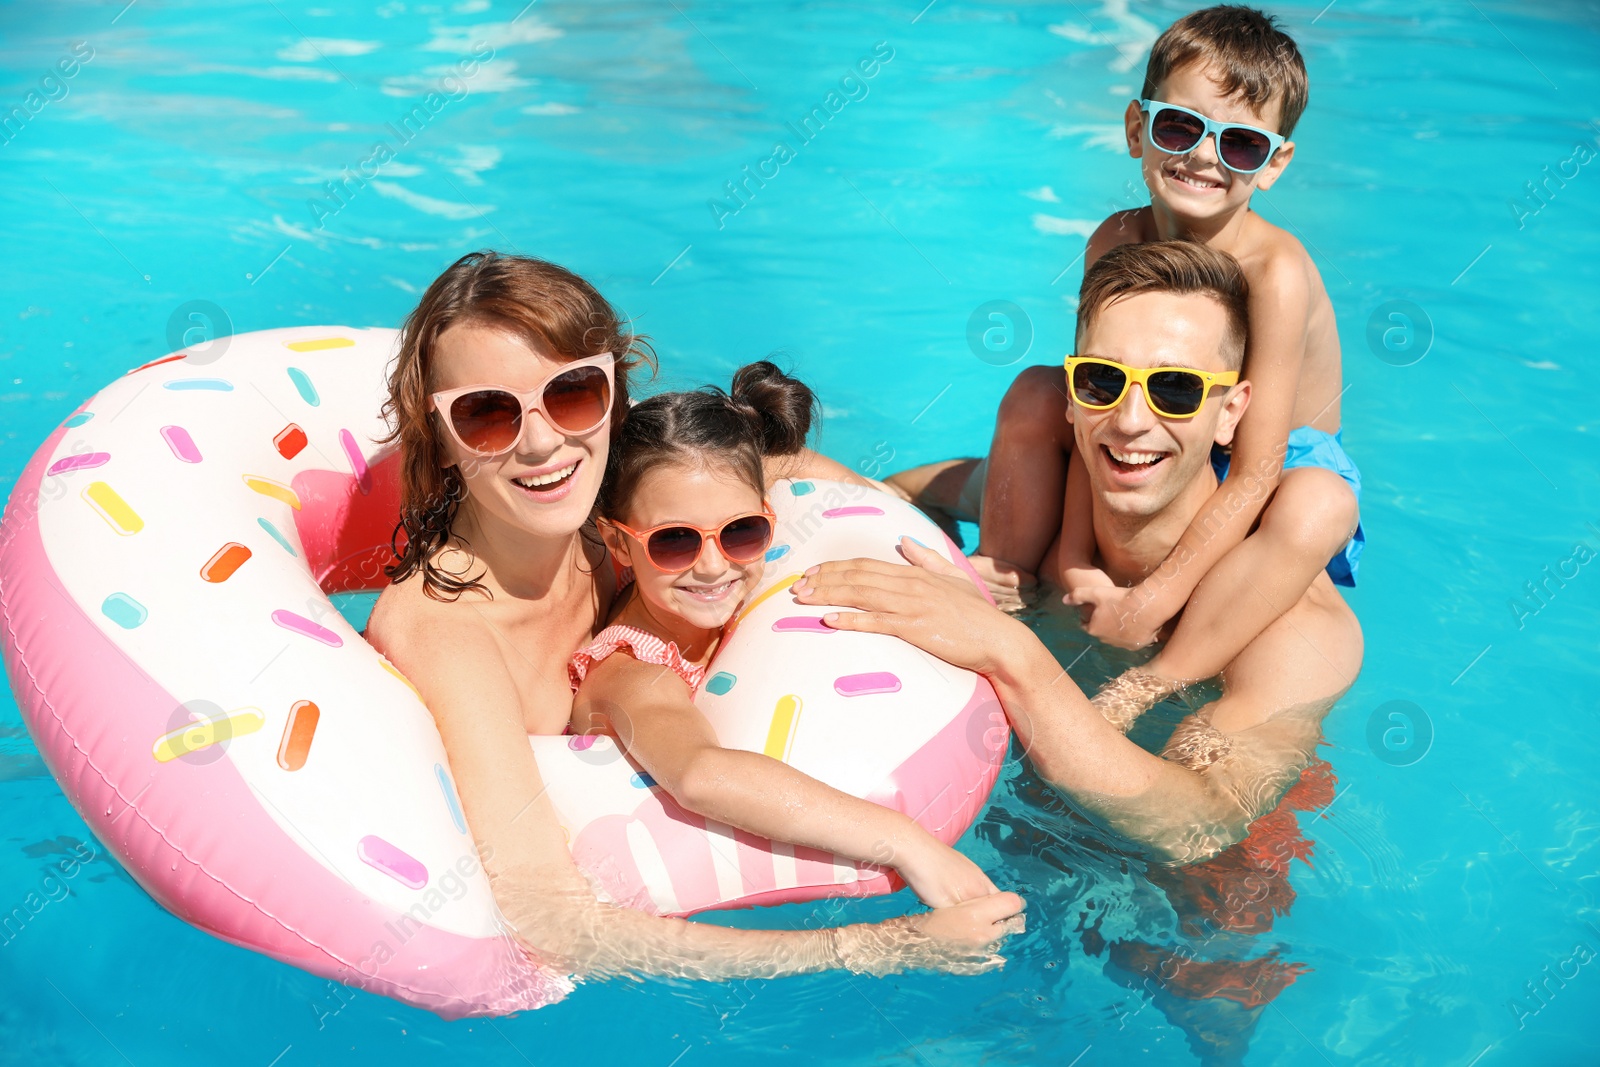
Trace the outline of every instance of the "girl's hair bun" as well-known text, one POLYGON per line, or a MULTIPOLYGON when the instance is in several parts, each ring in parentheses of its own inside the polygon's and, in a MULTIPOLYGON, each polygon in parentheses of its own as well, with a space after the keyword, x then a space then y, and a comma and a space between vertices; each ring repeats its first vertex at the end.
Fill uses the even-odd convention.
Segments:
POLYGON ((784 373, 773 362, 762 360, 742 367, 734 376, 730 394, 732 401, 749 415, 759 428, 762 450, 766 455, 790 455, 801 451, 804 447, 816 414, 817 398, 813 391, 801 381, 784 373))

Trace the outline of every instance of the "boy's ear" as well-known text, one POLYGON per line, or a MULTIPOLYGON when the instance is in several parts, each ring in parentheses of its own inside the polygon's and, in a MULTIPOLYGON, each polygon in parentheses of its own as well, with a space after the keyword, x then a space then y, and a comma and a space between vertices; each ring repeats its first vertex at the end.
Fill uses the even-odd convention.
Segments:
POLYGON ((1224 402, 1214 438, 1217 444, 1226 446, 1232 443, 1238 423, 1242 418, 1251 397, 1252 385, 1248 380, 1242 380, 1231 387, 1224 402))
POLYGON ((1125 113, 1125 133, 1129 155, 1133 158, 1142 158, 1143 152, 1143 138, 1144 116, 1140 108, 1138 100, 1131 100, 1125 113))
POLYGON ((1258 190, 1269 190, 1292 160, 1295 148, 1294 142, 1286 141, 1275 154, 1271 161, 1255 176, 1255 185, 1258 190))

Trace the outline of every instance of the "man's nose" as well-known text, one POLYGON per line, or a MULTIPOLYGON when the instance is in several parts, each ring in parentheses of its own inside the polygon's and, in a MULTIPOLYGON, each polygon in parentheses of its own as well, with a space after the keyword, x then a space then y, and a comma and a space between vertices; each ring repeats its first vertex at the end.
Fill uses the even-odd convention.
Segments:
POLYGON ((1196 146, 1189 153, 1197 163, 1206 164, 1217 164, 1219 159, 1215 133, 1207 132, 1196 146))
POLYGON ((1135 383, 1130 385, 1128 392, 1114 412, 1114 426, 1118 432, 1131 437, 1148 430, 1155 420, 1155 415, 1146 401, 1142 385, 1135 383))

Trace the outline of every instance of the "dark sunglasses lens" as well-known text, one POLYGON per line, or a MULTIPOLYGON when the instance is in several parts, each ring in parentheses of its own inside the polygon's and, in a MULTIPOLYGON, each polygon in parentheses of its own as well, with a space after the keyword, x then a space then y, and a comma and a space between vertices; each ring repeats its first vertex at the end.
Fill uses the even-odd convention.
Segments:
POLYGON ((772 523, 764 516, 748 516, 729 523, 722 528, 719 538, 722 553, 728 560, 739 563, 750 563, 763 554, 769 545, 772 534, 772 523))
POLYGON ((1072 384, 1074 395, 1080 403, 1095 407, 1102 407, 1114 404, 1122 394, 1126 384, 1126 375, 1118 367, 1094 363, 1075 365, 1072 384))
POLYGON ((1147 380, 1151 399, 1163 413, 1176 416, 1188 416, 1198 412, 1203 402, 1206 389, 1204 379, 1192 372, 1173 370, 1156 372, 1147 380))
POLYGON ((604 420, 611 403, 611 391, 604 369, 592 366, 579 368, 558 375, 546 385, 543 395, 544 405, 556 427, 568 433, 582 433, 594 429, 604 420))
POLYGON ((1260 169, 1271 156, 1271 144, 1267 137, 1259 131, 1238 127, 1229 127, 1223 131, 1219 139, 1219 149, 1222 161, 1235 170, 1250 172, 1260 169))
POLYGON ((698 531, 689 527, 671 527, 654 532, 650 537, 647 546, 650 559, 660 569, 671 571, 686 570, 694 564, 700 553, 702 538, 698 531))
POLYGON ((1168 152, 1186 152, 1194 148, 1204 136, 1205 130, 1204 124, 1195 116, 1169 108, 1162 108, 1157 111, 1151 120, 1151 140, 1159 148, 1168 152))
POLYGON ((486 454, 496 454, 511 449, 521 434, 521 407, 516 397, 502 390, 480 390, 457 397, 451 404, 449 414, 451 422, 459 438, 469 449, 486 454))

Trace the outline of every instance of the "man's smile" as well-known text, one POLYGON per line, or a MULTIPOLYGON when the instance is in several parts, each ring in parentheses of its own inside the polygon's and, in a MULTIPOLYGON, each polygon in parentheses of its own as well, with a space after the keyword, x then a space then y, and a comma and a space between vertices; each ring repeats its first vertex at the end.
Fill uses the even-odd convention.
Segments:
POLYGON ((1132 487, 1144 484, 1153 478, 1161 465, 1171 457, 1171 452, 1127 449, 1101 444, 1100 451, 1114 484, 1125 487, 1132 487))

